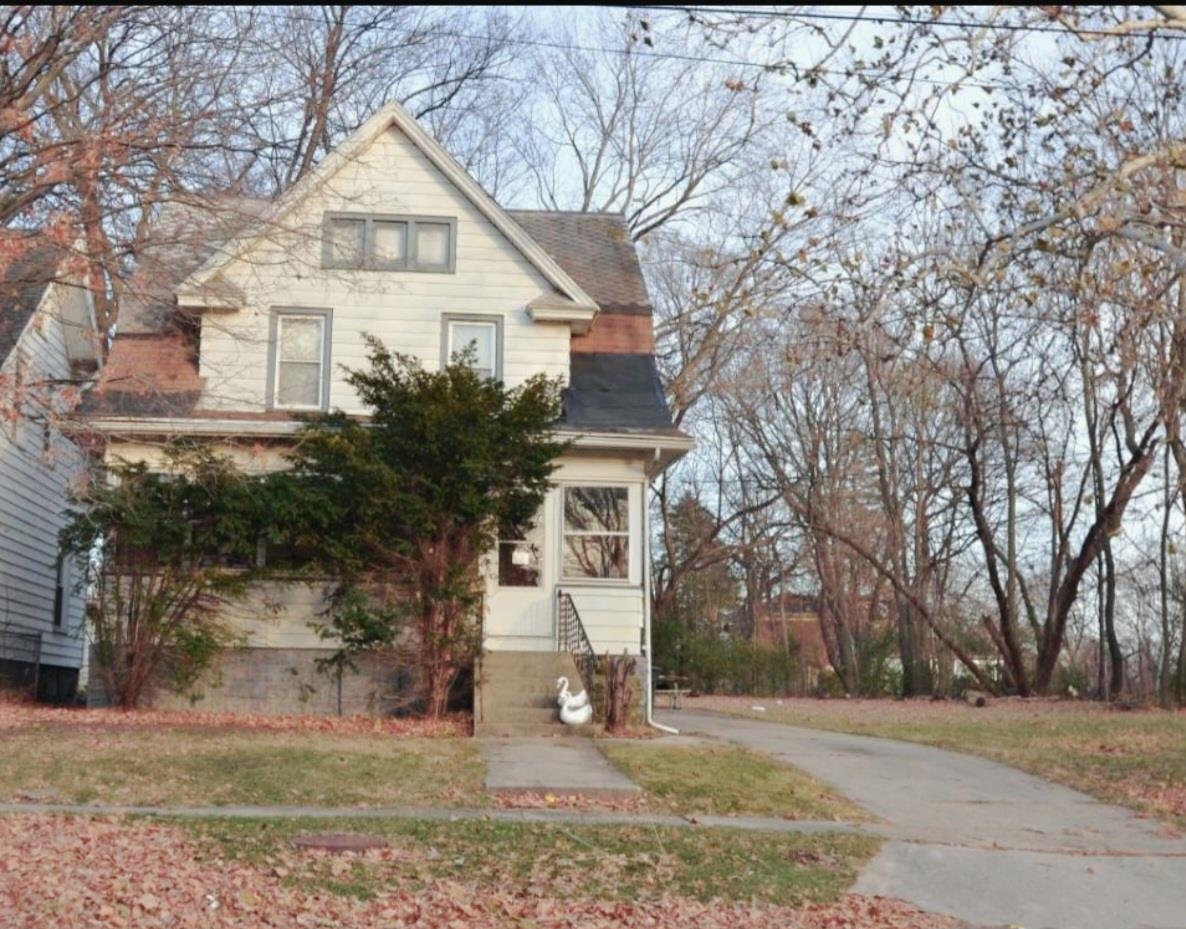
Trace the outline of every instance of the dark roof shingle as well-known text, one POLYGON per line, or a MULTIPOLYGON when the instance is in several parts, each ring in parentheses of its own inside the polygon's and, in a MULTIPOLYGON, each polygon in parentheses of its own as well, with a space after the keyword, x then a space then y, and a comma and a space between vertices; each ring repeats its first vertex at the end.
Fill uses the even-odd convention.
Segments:
POLYGON ((585 353, 571 355, 569 386, 564 393, 564 427, 573 430, 609 431, 670 432, 674 430, 653 354, 585 353))
POLYGON ((21 246, 21 252, 9 261, 0 274, 0 364, 7 359, 42 299, 48 286, 53 282, 64 257, 64 251, 57 245, 41 243, 21 246))
POLYGON ((650 315, 651 308, 636 252, 621 214, 529 211, 512 210, 507 212, 535 242, 539 244, 607 314, 650 315))

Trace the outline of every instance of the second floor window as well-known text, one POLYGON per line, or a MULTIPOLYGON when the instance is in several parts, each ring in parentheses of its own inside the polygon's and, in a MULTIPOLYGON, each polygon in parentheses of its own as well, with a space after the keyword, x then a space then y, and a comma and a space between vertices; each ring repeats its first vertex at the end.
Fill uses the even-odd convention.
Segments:
POLYGON ((449 272, 454 269, 455 234, 456 226, 454 219, 442 217, 413 217, 344 213, 331 213, 326 216, 323 264, 328 268, 449 272))
POLYGON ((468 351, 470 363, 476 372, 485 379, 501 377, 500 323, 492 319, 486 320, 478 318, 446 318, 445 327, 446 365, 468 351))
POLYGON ((289 312, 276 312, 274 335, 272 342, 273 355, 270 373, 272 383, 271 398, 273 406, 280 409, 319 410, 326 408, 327 400, 328 313, 323 311, 289 312))

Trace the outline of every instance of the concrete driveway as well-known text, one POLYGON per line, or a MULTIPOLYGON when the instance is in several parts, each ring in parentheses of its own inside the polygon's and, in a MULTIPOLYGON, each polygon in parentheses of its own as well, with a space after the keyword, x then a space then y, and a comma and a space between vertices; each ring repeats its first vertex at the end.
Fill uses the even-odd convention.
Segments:
POLYGON ((685 711, 660 714, 660 721, 688 733, 700 733, 766 752, 829 783, 883 821, 878 828, 888 841, 858 879, 854 892, 898 897, 932 912, 949 914, 977 926, 1017 926, 1026 929, 1186 929, 1186 842, 1159 824, 991 761, 914 744, 685 711))

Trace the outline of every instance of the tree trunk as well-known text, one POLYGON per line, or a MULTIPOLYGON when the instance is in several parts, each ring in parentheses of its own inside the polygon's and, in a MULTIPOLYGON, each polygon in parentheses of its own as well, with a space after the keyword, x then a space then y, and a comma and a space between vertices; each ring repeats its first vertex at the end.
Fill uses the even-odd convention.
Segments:
POLYGON ((1115 626, 1116 572, 1114 557, 1109 542, 1104 549, 1104 602, 1103 617, 1108 650, 1110 673, 1108 696, 1113 701, 1119 697, 1124 687, 1125 677, 1124 656, 1115 626))
POLYGON ((612 734, 620 734, 626 730, 629 719, 629 712, 633 699, 633 683, 637 660, 624 656, 606 656, 606 691, 605 730, 612 734))

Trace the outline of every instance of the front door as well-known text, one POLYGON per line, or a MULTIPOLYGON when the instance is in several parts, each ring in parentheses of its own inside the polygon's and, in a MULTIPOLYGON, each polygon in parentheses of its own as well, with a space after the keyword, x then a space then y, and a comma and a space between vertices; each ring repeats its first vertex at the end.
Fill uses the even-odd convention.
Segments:
POLYGON ((534 525, 520 539, 501 539, 487 573, 487 605, 485 621, 485 647, 496 650, 550 650, 555 647, 554 616, 551 570, 546 533, 552 514, 553 496, 549 495, 534 525))

